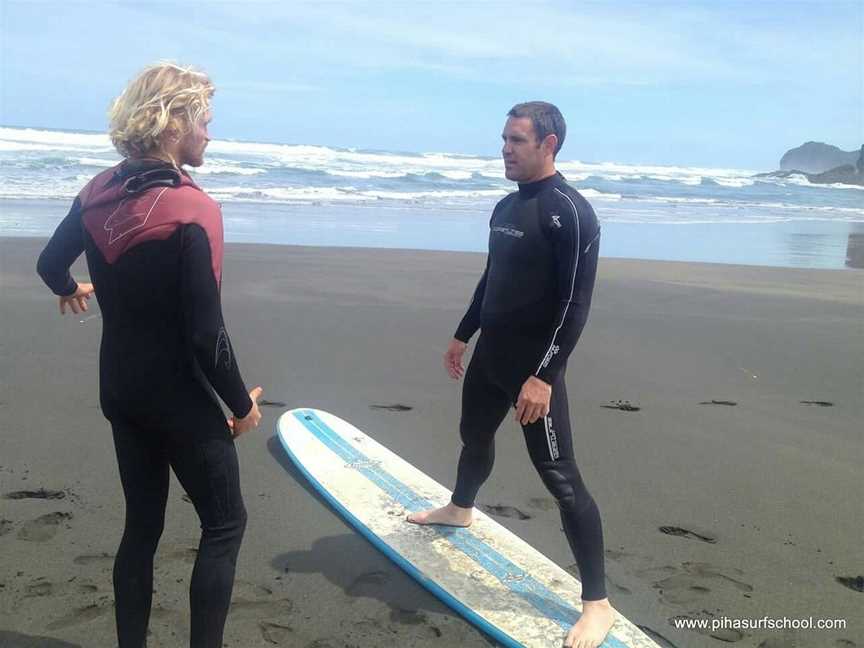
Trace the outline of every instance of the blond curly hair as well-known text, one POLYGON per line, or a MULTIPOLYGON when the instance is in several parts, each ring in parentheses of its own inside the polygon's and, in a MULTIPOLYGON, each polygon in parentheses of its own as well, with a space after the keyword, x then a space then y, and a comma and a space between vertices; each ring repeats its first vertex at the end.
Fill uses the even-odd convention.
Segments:
POLYGON ((160 151, 163 134, 167 131, 174 132, 179 136, 186 133, 209 109, 210 101, 215 89, 208 75, 189 66, 181 66, 172 62, 159 62, 144 69, 113 102, 109 112, 110 126, 109 135, 117 151, 124 157, 144 156, 160 151))

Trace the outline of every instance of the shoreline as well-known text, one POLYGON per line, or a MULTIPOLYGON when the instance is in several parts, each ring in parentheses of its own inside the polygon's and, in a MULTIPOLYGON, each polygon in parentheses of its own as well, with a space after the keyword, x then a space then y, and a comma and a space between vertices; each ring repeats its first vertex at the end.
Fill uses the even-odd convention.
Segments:
MULTIPOLYGON (((296 245, 323 247, 355 247, 379 249, 468 252, 485 252, 488 239, 488 218, 494 201, 469 205, 382 203, 353 205, 335 204, 224 203, 223 208, 226 242, 233 243, 296 245)), ((864 269, 864 222, 852 221, 813 220, 768 222, 730 222, 632 223, 605 219, 604 215, 615 207, 593 202, 600 219, 602 231, 600 258, 652 260, 784 268, 864 269)), ((18 200, 0 199, 0 222, 5 237, 48 237, 64 216, 71 201, 18 200)))
MULTIPOLYGON (((848 629, 819 632, 724 631, 723 640, 745 648, 850 646, 864 631, 858 616, 861 593, 853 589, 864 559, 859 539, 864 513, 849 495, 858 491, 864 447, 858 428, 864 413, 860 323, 864 314, 860 272, 602 259, 589 323, 569 363, 567 379, 577 461, 604 519, 609 596, 624 615, 679 648, 716 646, 719 638, 671 627, 674 618, 845 618, 848 629)), ((439 359, 483 269, 484 254, 228 243, 224 262, 223 307, 240 366, 248 385, 263 384, 268 405, 260 429, 237 442, 249 520, 226 637, 229 647, 341 645, 488 646, 487 640, 421 588, 350 529, 291 473, 271 432, 280 412, 298 406, 317 407, 340 415, 449 488, 455 475, 460 386, 445 376, 439 359), (404 412, 378 408, 396 403, 408 407, 404 412)), ((0 311, 4 433, 0 437, 0 496, 27 489, 66 493, 58 499, 0 499, 0 638, 54 637, 73 646, 110 645, 113 637, 110 564, 122 529, 123 507, 108 426, 97 407, 98 307, 85 316, 60 318, 55 300, 35 274, 35 261, 45 239, 0 238, 0 311)), ((478 501, 502 513, 496 519, 565 569, 573 564, 550 497, 528 463, 521 434, 510 419, 498 430, 496 466, 478 501)), ((187 588, 198 530, 196 517, 174 481, 157 563, 152 646, 175 646, 188 633, 187 588)), ((82 278, 86 268, 80 258, 72 273, 82 278)))

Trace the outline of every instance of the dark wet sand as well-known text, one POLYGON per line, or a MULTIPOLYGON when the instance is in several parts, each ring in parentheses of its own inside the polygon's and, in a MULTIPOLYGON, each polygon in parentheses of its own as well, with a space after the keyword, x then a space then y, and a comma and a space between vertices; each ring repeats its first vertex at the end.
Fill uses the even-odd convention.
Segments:
MULTIPOLYGON (((567 371, 578 461, 604 517, 610 594, 622 613, 678 646, 817 647, 864 646, 859 578, 864 572, 861 490, 864 341, 864 272, 818 271, 603 259, 591 319, 567 371), (767 630, 719 633, 717 638, 672 628, 669 620, 684 615, 696 618, 842 618, 847 630, 787 633, 767 630)), ((485 257, 477 254, 229 245, 225 259, 224 306, 234 345, 249 386, 263 384, 268 405, 261 429, 238 442, 249 520, 225 645, 240 647, 488 646, 488 641, 377 552, 308 491, 272 438, 274 419, 287 407, 315 406, 346 418, 447 486, 454 478, 460 386, 446 377, 439 358, 478 279, 485 257)), ((122 526, 123 508, 108 426, 97 407, 98 307, 83 316, 61 316, 33 270, 42 240, 0 238, 0 647, 114 646, 110 567, 122 526)), ((529 463, 519 431, 510 420, 499 430, 496 468, 479 499, 500 521, 564 567, 573 564, 553 505, 529 463)), ((198 532, 196 515, 174 482, 157 567, 150 647, 182 646, 188 634, 186 595, 198 532)))

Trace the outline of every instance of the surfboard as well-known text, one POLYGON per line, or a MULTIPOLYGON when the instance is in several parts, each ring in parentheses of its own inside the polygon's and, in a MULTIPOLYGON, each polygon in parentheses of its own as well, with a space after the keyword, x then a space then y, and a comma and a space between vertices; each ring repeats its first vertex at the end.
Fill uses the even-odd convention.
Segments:
MULTIPOLYGON (((414 525, 405 521, 408 513, 446 505, 452 492, 351 424, 325 411, 307 408, 289 410, 278 418, 275 430, 289 458, 307 480, 344 520, 435 596, 504 647, 559 648, 570 627, 578 620, 581 612, 581 584, 576 578, 479 510, 470 528, 414 525)), ((659 648, 656 643, 619 613, 617 621, 602 646, 606 648, 659 648)))

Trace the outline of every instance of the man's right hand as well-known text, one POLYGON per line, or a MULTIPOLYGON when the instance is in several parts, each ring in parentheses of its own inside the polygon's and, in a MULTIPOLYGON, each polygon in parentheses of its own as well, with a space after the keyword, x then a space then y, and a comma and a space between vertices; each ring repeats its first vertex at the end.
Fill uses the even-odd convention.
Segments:
POLYGON ((79 283, 74 294, 59 297, 59 307, 61 315, 65 315, 67 305, 75 315, 88 310, 87 302, 95 291, 92 283, 79 283))
POLYGON ((228 422, 229 428, 231 428, 233 437, 236 438, 245 433, 257 427, 262 417, 258 405, 257 401, 263 394, 263 387, 257 386, 248 393, 252 401, 252 407, 245 417, 241 418, 233 417, 228 422))
POLYGON ((451 378, 458 380, 464 373, 464 368, 462 360, 464 354, 467 348, 467 344, 454 338, 450 342, 443 358, 444 366, 451 378))

